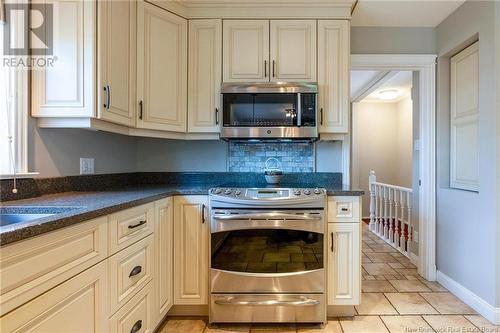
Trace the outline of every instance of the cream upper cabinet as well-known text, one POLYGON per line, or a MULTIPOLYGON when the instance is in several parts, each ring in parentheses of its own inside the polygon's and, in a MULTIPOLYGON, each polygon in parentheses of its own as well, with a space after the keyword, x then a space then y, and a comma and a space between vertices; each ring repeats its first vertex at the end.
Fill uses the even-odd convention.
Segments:
POLYGON ((188 82, 188 132, 193 133, 200 132, 202 133, 219 132, 219 125, 220 117, 219 113, 221 100, 220 95, 222 63, 222 20, 218 19, 206 19, 202 20, 190 20, 189 25, 189 44, 188 65, 189 69, 188 82))
POLYGON ((328 275, 328 305, 356 305, 360 303, 361 283, 361 255, 360 223, 328 223, 328 275))
POLYGON ((104 261, 94 266, 52 289, 40 296, 12 311, 0 318, 0 332, 84 332, 88 333, 99 332, 108 332, 108 282, 106 262, 104 261))
POLYGON ((349 111, 350 103, 349 99, 350 79, 350 55, 349 22, 341 20, 319 20, 318 25, 318 106, 320 120, 319 133, 345 133, 349 132, 349 111))
POLYGON ((100 85, 99 90, 100 99, 98 105, 99 117, 109 121, 131 126, 135 126, 136 94, 136 13, 137 3, 133 1, 100 1, 98 11, 98 48, 99 56, 98 67, 100 85))
POLYGON ((316 20, 272 20, 270 23, 270 61, 271 81, 316 81, 316 20))
POLYGON ((173 217, 173 198, 169 197, 155 202, 155 275, 154 282, 156 298, 154 309, 154 318, 155 325, 163 319, 173 304, 173 217))
POLYGON ((138 114, 137 127, 141 128, 179 132, 186 132, 187 96, 187 20, 141 0, 138 4, 137 55, 137 98, 138 114))
POLYGON ((223 82, 269 82, 269 20, 224 20, 223 27, 223 82))
POLYGON ((95 42, 96 26, 96 2, 90 1, 59 1, 53 1, 54 9, 53 21, 54 29, 58 33, 53 36, 53 55, 58 57, 53 63, 53 67, 31 71, 31 113, 33 117, 96 117, 95 107, 96 101, 96 72, 95 59, 96 46, 95 42))
POLYGON ((185 305, 208 304, 208 243, 209 235, 207 213, 208 215, 208 201, 207 196, 180 196, 174 198, 174 304, 179 305, 185 305))

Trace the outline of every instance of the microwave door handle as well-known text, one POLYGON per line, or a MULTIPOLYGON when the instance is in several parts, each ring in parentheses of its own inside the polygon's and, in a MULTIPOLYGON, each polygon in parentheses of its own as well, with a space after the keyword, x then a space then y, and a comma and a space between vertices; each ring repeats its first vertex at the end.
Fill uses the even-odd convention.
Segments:
POLYGON ((302 121, 302 114, 301 97, 301 93, 297 93, 297 126, 299 126, 300 128, 302 121))

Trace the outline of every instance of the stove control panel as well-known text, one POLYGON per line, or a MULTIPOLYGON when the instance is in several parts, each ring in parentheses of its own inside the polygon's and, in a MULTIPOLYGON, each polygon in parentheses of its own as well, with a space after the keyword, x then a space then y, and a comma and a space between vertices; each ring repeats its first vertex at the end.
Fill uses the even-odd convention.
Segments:
POLYGON ((253 200, 266 200, 287 199, 300 198, 324 196, 326 195, 326 190, 322 188, 212 188, 209 194, 225 197, 253 200))

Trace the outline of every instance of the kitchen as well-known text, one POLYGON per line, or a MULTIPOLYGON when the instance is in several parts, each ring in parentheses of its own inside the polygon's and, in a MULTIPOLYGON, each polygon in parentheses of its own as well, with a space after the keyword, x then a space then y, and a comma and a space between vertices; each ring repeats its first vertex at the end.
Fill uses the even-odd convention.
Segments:
MULTIPOLYGON (((405 314, 401 311, 361 314, 374 295, 362 289, 364 281, 376 277, 362 266, 378 256, 368 255, 371 244, 387 245, 372 237, 362 213, 362 195, 368 190, 350 187, 350 106, 351 46, 360 47, 354 37, 369 26, 352 26, 358 10, 361 16, 372 7, 349 0, 308 2, 302 1, 139 1, 60 1, 33 3, 31 7, 6 1, 2 10, 12 37, 28 15, 35 24, 40 16, 50 23, 30 32, 47 47, 29 47, 29 54, 15 53, 4 40, 4 56, 52 60, 53 64, 25 70, 5 69, 15 80, 16 99, 7 101, 5 130, 9 138, 2 170, 1 190, 0 325, 2 331, 71 332, 186 332, 333 329, 356 331, 367 323, 374 332, 381 322, 394 333, 384 314, 405 314)), ((428 277, 419 262, 408 260, 391 247, 388 263, 405 272, 384 279, 402 293, 390 279, 417 280, 420 290, 452 294, 428 277)), ((439 9, 442 21, 463 3, 459 1, 439 9)), ((420 28, 433 48, 434 29, 420 28)), ((434 326, 420 317, 428 312, 417 314, 418 327, 434 326)), ((464 315, 481 317, 467 308, 464 315)))

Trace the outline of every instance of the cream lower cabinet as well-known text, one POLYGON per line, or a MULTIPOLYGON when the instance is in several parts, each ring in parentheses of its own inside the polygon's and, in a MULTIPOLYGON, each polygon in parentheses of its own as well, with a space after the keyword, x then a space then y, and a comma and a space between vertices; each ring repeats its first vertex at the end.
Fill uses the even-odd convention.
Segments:
POLYGON ((348 133, 349 129, 350 85, 350 41, 349 22, 342 20, 318 20, 318 107, 320 120, 319 129, 319 133, 348 133))
POLYGON ((208 201, 207 196, 180 196, 174 198, 174 304, 179 305, 193 305, 208 304, 208 249, 209 231, 207 213, 208 215, 208 201))
POLYGON ((43 333, 52 332, 84 332, 88 333, 97 332, 108 333, 108 279, 106 262, 101 262, 67 281, 0 318, 0 332, 38 332, 43 333))
POLYGON ((187 20, 144 1, 138 1, 137 56, 137 82, 138 114, 137 127, 139 128, 177 132, 186 132, 187 106, 187 39, 188 29, 187 20))
POLYGON ((361 227, 359 223, 328 223, 328 264, 328 305, 356 305, 360 303, 361 283, 361 227))
POLYGON ((155 272, 154 283, 155 293, 154 322, 157 324, 162 320, 173 305, 173 241, 173 213, 174 209, 173 204, 173 198, 171 197, 155 202, 155 272))

